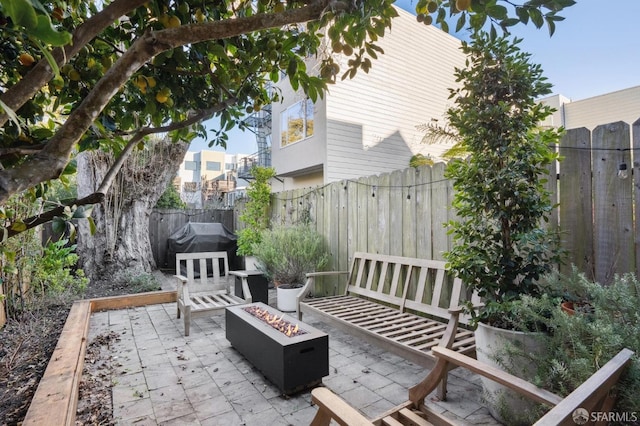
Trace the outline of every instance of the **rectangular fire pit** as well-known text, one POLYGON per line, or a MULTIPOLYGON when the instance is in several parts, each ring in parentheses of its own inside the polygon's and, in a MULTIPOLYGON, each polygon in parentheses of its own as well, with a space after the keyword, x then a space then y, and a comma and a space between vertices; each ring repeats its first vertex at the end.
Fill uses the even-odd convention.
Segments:
POLYGON ((328 342, 328 335, 281 312, 262 303, 253 303, 226 308, 226 337, 233 347, 237 350, 285 394, 291 394, 320 383, 323 377, 329 375, 328 342), (269 315, 275 315, 287 322, 294 328, 296 324, 302 334, 288 336, 281 331, 274 328, 265 321, 248 312, 246 308, 256 308, 267 311, 269 315))

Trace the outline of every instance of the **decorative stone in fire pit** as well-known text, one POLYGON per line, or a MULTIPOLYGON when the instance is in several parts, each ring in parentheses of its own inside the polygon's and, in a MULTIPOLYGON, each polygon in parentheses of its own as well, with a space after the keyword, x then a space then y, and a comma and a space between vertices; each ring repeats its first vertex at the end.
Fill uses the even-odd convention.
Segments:
POLYGON ((226 308, 226 337, 233 347, 237 350, 285 394, 291 394, 320 383, 323 377, 329 375, 328 344, 328 335, 277 310, 262 303, 254 303, 226 308))

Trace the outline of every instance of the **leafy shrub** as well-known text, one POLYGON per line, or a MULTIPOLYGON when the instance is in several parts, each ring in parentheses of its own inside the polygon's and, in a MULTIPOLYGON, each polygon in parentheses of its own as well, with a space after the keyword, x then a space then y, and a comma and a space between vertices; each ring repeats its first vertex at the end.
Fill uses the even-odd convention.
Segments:
POLYGON ((259 268, 274 284, 304 284, 306 273, 318 271, 325 267, 328 262, 329 256, 324 247, 324 242, 322 237, 318 232, 307 225, 295 225, 287 227, 281 226, 263 232, 261 241, 254 247, 254 254, 260 263, 259 268))
POLYGON ((76 245, 69 245, 69 240, 63 239, 58 241, 48 243, 44 249, 42 260, 36 263, 36 268, 34 272, 33 283, 44 296, 45 293, 58 294, 67 291, 82 291, 86 288, 88 281, 81 269, 75 269, 79 256, 75 253, 76 245))
POLYGON ((260 167, 256 166, 251 169, 250 174, 254 179, 249 185, 247 189, 247 194, 248 200, 243 211, 239 217, 240 221, 246 226, 237 233, 238 237, 237 242, 238 247, 237 254, 243 256, 247 256, 254 255, 254 248, 260 242, 263 231, 268 227, 269 221, 269 214, 271 187, 269 180, 276 175, 275 169, 271 167, 260 167))
POLYGON ((640 316, 640 283, 634 274, 617 275, 610 286, 602 286, 590 280, 575 270, 568 276, 556 272, 548 276, 542 289, 549 293, 538 297, 526 296, 512 306, 516 328, 523 330, 531 329, 531 324, 543 324, 546 332, 540 335, 546 350, 531 360, 538 368, 536 385, 564 396, 571 392, 625 347, 635 352, 632 363, 622 376, 617 388, 618 398, 615 409, 619 413, 640 412, 640 316), (588 313, 577 312, 571 316, 560 309, 560 302, 568 296, 579 295, 582 300, 588 300, 592 308, 588 313))

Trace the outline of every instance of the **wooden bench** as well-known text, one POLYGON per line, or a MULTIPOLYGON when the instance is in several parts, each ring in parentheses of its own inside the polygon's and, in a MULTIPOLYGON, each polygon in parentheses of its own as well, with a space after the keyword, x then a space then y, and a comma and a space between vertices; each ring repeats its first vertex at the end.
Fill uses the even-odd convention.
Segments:
POLYGON ((422 426, 455 424, 452 420, 432 410, 424 405, 424 398, 434 390, 440 380, 445 376, 452 365, 459 366, 489 378, 533 400, 553 407, 534 424, 540 426, 574 425, 586 423, 576 423, 573 419, 574 412, 579 408, 586 409, 588 424, 593 424, 589 414, 595 412, 608 413, 613 406, 614 396, 610 391, 617 382, 624 369, 631 360, 633 352, 627 348, 622 350, 574 391, 564 398, 539 388, 528 382, 492 366, 488 365, 444 347, 439 346, 432 349, 438 359, 436 366, 422 382, 410 389, 408 401, 393 408, 375 419, 369 420, 339 397, 326 388, 315 388, 312 392, 312 400, 318 407, 318 412, 310 425, 315 426, 329 425, 332 419, 341 425, 357 426, 372 425, 413 425, 422 426))
MULTIPOLYGON (((431 349, 439 343, 447 326, 454 316, 456 321, 466 324, 469 318, 461 313, 459 306, 463 300, 464 289, 461 280, 448 273, 443 261, 431 260, 356 252, 353 257, 349 271, 319 272, 307 274, 307 281, 298 296, 297 310, 300 321, 304 312, 316 314, 334 326, 365 339, 420 365, 431 368, 436 361, 431 349), (345 294, 337 296, 307 298, 308 294, 313 292, 316 277, 335 275, 347 275, 345 294)), ((450 349, 471 356, 475 356, 475 341, 473 331, 458 327, 450 349)), ((446 383, 444 381, 440 397, 445 398, 446 383)), ((478 303, 475 297, 472 302, 478 303)))
POLYGON ((226 307, 240 304, 251 303, 252 299, 250 290, 246 280, 242 281, 244 299, 234 295, 231 288, 235 278, 229 273, 228 257, 226 252, 198 252, 194 253, 176 253, 176 277, 179 281, 177 288, 177 318, 184 317, 185 336, 189 336, 191 319, 196 317, 209 316, 215 312, 223 312, 226 307))

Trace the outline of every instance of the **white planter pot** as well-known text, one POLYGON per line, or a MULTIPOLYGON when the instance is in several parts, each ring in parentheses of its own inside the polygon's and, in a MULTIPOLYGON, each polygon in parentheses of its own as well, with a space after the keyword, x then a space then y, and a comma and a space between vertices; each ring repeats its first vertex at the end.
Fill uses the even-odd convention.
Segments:
MULTIPOLYGON (((499 368, 526 380, 531 380, 535 374, 536 366, 531 361, 530 357, 517 355, 518 353, 533 354, 540 354, 545 350, 537 333, 527 333, 514 331, 493 327, 480 322, 475 332, 477 359, 482 362, 499 368), (509 351, 509 347, 518 349, 515 355, 509 351)), ((528 413, 534 413, 535 403, 523 396, 489 379, 481 377, 483 387, 484 397, 489 411, 494 418, 505 425, 526 425, 531 423, 528 413)))
POLYGON ((254 256, 244 256, 245 271, 246 270, 258 270, 258 263, 259 263, 256 257, 254 256))
POLYGON ((300 287, 296 287, 290 288, 290 286, 285 284, 281 284, 276 288, 277 304, 277 309, 283 312, 291 312, 296 311, 296 298, 301 289, 300 287))

